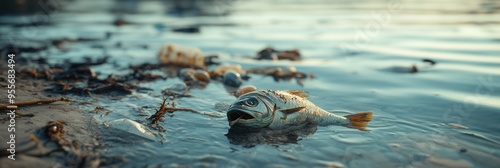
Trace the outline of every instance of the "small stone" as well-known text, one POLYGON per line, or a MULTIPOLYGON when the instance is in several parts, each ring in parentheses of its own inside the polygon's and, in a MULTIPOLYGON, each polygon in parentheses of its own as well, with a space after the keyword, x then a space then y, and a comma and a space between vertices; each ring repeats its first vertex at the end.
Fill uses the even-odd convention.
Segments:
POLYGON ((227 86, 235 87, 239 87, 242 83, 242 79, 240 74, 231 70, 225 73, 223 77, 223 84, 227 86))

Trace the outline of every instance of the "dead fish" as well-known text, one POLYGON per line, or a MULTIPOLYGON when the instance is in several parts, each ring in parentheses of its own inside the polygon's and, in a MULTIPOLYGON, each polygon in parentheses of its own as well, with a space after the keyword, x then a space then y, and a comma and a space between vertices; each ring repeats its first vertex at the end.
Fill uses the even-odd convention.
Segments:
POLYGON ((339 116, 326 111, 307 100, 308 94, 302 91, 293 90, 289 91, 265 90, 260 90, 247 93, 239 97, 229 108, 227 112, 227 117, 230 127, 237 126, 235 125, 257 128, 268 128, 277 129, 292 125, 311 124, 316 124, 321 126, 334 125, 340 125, 353 128, 363 129, 372 118, 372 112, 361 112, 344 116, 339 116))

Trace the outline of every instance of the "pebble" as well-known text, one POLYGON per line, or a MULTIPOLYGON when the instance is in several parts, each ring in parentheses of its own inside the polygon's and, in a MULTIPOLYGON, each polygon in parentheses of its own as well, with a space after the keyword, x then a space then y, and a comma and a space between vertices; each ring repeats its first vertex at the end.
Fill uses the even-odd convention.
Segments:
POLYGON ((288 160, 294 161, 298 161, 299 159, 296 157, 292 155, 286 154, 280 154, 281 157, 288 160))
POLYGON ((236 91, 234 95, 237 97, 238 97, 249 92, 255 91, 258 89, 255 86, 251 85, 247 85, 242 87, 241 87, 236 91))
POLYGON ((195 77, 193 78, 199 81, 206 82, 208 83, 210 80, 210 75, 208 74, 209 73, 203 70, 198 70, 194 72, 192 76, 195 77))
POLYGON ((463 168, 468 168, 475 167, 469 161, 461 159, 459 160, 453 160, 445 158, 444 158, 432 156, 426 159, 426 162, 437 166, 440 167, 444 167, 463 168))
POLYGON ((225 73, 223 77, 223 84, 227 86, 235 87, 239 87, 242 83, 242 79, 240 74, 231 70, 225 73))

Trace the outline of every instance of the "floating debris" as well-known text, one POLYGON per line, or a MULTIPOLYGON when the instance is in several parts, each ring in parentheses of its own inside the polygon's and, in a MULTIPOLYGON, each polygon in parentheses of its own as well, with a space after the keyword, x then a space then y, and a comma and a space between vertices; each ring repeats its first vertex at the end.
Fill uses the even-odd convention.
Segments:
POLYGON ((107 116, 112 112, 114 111, 111 110, 107 110, 107 111, 100 115, 100 117, 104 117, 107 116))
POLYGON ((173 28, 172 30, 173 32, 188 33, 200 33, 200 27, 198 26, 188 26, 190 27, 185 27, 173 28))
POLYGON ((231 65, 223 65, 217 66, 214 70, 210 72, 210 76, 213 78, 215 78, 222 77, 226 72, 231 71, 238 73, 241 75, 246 75, 247 72, 241 67, 242 66, 238 64, 235 64, 231 65))
POLYGON ((234 94, 234 96, 238 98, 240 96, 244 94, 250 92, 255 91, 258 89, 255 86, 251 85, 248 85, 241 87, 237 90, 236 91, 234 94))
POLYGON ((67 139, 64 135, 65 131, 66 132, 63 126, 68 124, 64 121, 49 121, 45 127, 44 131, 46 136, 57 143, 59 147, 60 148, 53 151, 55 151, 62 150, 66 152, 70 152, 72 144, 69 139, 67 139))
POLYGON ((168 64, 184 66, 202 68, 208 65, 217 64, 215 61, 216 56, 204 56, 200 49, 194 47, 184 46, 173 44, 167 44, 161 48, 159 54, 158 53, 159 60, 161 64, 168 64))
MULTIPOLYGON (((259 74, 273 77, 275 81, 295 79, 299 85, 303 86, 302 80, 307 78, 308 76, 306 73, 298 72, 295 67, 291 66, 287 66, 289 67, 271 67, 261 68, 247 69, 246 72, 248 73, 259 74)), ((308 75, 311 76, 311 74, 308 75)))
POLYGON ((477 133, 469 132, 462 132, 462 134, 467 135, 481 139, 495 144, 498 144, 498 142, 481 134, 477 133))
POLYGON ((83 105, 92 104, 97 102, 99 101, 95 99, 87 102, 81 102, 78 104, 83 105))
POLYGON ((100 94, 105 94, 114 96, 125 95, 131 94, 132 92, 130 85, 117 83, 116 84, 112 84, 103 86, 92 90, 93 93, 100 94))
POLYGON ((231 104, 222 102, 217 102, 216 104, 215 102, 215 106, 214 104, 216 110, 220 112, 224 112, 228 110, 231 104))
POLYGON ((458 124, 454 123, 448 123, 447 125, 453 128, 462 129, 467 129, 468 127, 458 124))
POLYGON ((301 60, 301 55, 299 50, 297 49, 281 51, 276 50, 272 48, 268 47, 258 52, 257 57, 256 59, 261 60, 293 60, 291 61, 301 60))
POLYGON ((413 65, 411 66, 395 66, 387 68, 386 70, 396 73, 415 73, 419 72, 419 68, 418 70, 417 66, 413 65))
POLYGON ((324 110, 307 100, 308 95, 306 92, 298 90, 288 90, 284 91, 274 90, 258 90, 238 97, 227 112, 227 117, 230 127, 239 126, 237 125, 253 128, 283 128, 292 125, 299 125, 307 123, 315 124, 323 126, 332 125, 338 125, 363 130, 372 119, 372 112, 360 112, 343 116, 333 114, 324 110), (260 116, 263 114, 274 114, 272 115, 266 115, 260 116), (267 103, 273 103, 270 107, 267 103))
POLYGON ((424 59, 421 61, 425 63, 426 64, 422 64, 421 62, 417 62, 417 63, 410 66, 395 66, 384 69, 390 71, 397 73, 415 73, 420 72, 428 68, 432 68, 436 63, 436 62, 430 59, 424 59))
POLYGON ((240 74, 234 71, 230 70, 224 74, 224 75, 222 79, 224 85, 232 87, 239 87, 242 83, 243 82, 240 74))

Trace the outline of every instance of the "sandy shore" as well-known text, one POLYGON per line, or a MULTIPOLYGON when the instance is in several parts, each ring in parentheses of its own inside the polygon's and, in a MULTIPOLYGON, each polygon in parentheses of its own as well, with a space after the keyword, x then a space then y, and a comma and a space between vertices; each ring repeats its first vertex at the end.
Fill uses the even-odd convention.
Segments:
MULTIPOLYGON (((32 105, 19 107, 16 111, 17 114, 28 115, 15 117, 15 133, 9 125, 14 121, 10 119, 8 110, 2 110, 1 114, 0 131, 0 148, 1 150, 0 167, 64 167, 76 165, 88 167, 95 167, 99 162, 95 162, 96 154, 86 149, 98 144, 96 139, 99 133, 97 123, 94 121, 90 110, 83 110, 77 100, 74 102, 56 102, 49 104, 32 105), (45 128, 48 122, 54 120, 68 123, 64 127, 64 138, 72 143, 73 148, 66 150, 55 150, 60 148, 57 142, 48 137, 45 132, 45 128), (15 161, 8 157, 12 154, 7 150, 11 147, 7 142, 11 141, 10 135, 15 135, 15 161), (90 159, 90 155, 95 159, 90 159), (8 132, 10 128, 12 132, 8 132)), ((45 93, 43 90, 50 86, 47 81, 38 80, 20 76, 16 76, 15 102, 60 98, 65 95, 45 93)), ((4 63, 0 63, 0 87, 1 85, 0 103, 7 104, 8 100, 7 95, 7 67, 4 63)))

